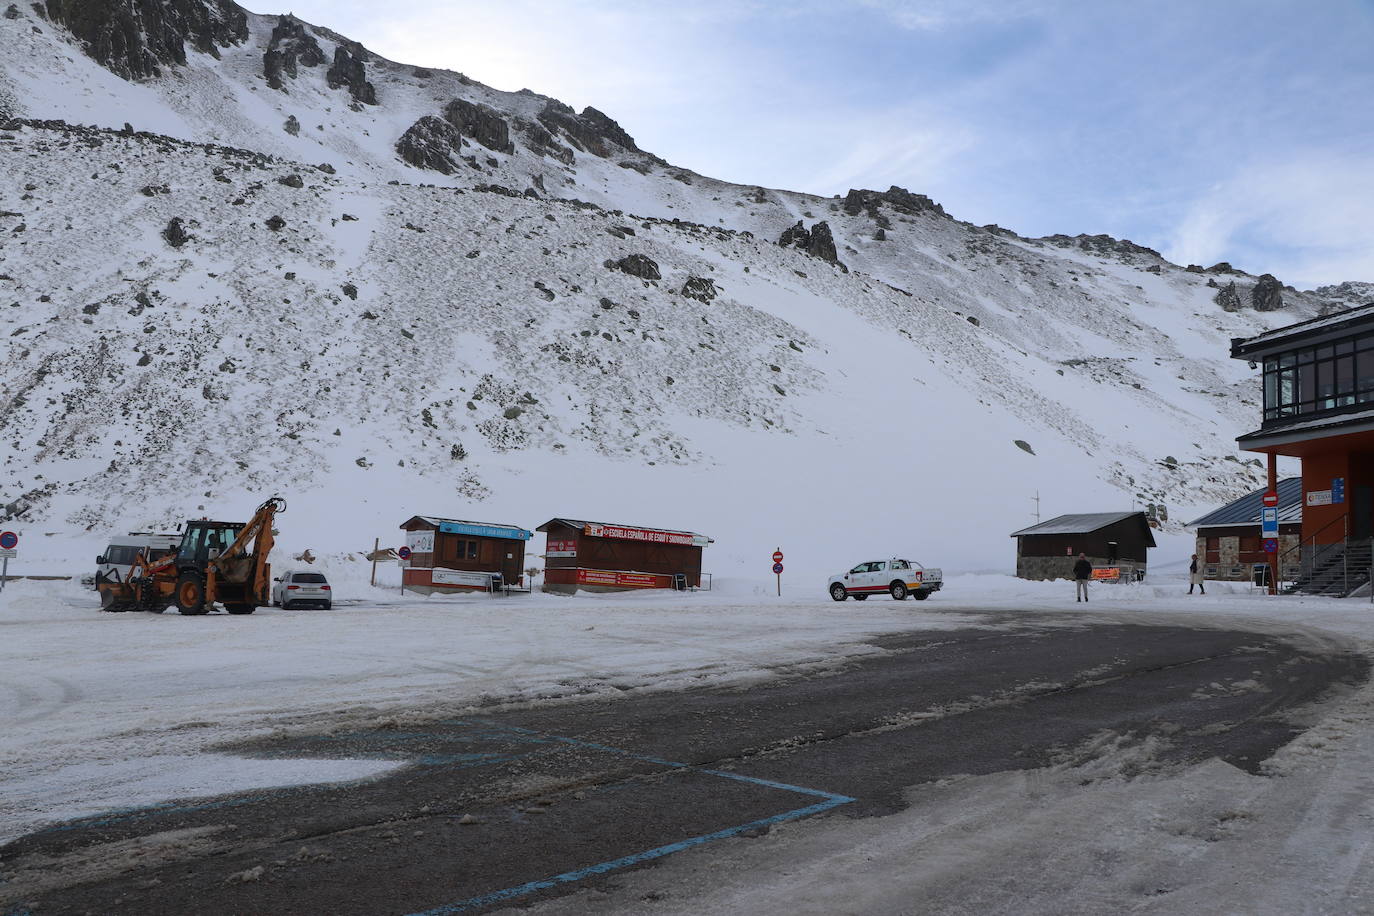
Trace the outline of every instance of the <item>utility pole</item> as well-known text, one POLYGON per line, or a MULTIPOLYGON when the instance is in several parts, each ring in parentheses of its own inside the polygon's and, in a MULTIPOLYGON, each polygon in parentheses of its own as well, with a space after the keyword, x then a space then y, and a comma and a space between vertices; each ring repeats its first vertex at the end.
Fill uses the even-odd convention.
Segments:
POLYGON ((1041 502, 1038 489, 1032 499, 1035 505, 1034 517, 1037 524, 1039 524, 1041 520, 1040 502, 1041 502))

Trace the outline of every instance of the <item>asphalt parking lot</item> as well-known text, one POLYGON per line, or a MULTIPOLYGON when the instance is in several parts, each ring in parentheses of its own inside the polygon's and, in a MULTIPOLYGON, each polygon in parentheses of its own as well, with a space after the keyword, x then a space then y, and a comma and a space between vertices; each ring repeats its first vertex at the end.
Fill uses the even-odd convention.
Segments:
POLYGON ((647 867, 683 849, 728 850, 781 824, 882 815, 903 808, 905 788, 945 777, 1070 764, 1105 730, 1134 738, 1168 734, 1158 765, 1180 765, 1215 757, 1251 772, 1300 730, 1293 712, 1369 675, 1364 657, 1248 632, 1175 626, 1115 625, 1094 621, 1079 627, 981 629, 895 634, 878 641, 887 653, 825 672, 793 672, 752 688, 704 689, 490 712, 456 707, 450 716, 397 717, 383 727, 360 728, 327 717, 286 735, 223 748, 236 755, 309 758, 382 758, 406 764, 386 777, 354 784, 296 787, 108 813, 30 834, 0 849, 0 897, 7 913, 290 913, 391 914, 482 912, 609 884, 623 870, 647 867))

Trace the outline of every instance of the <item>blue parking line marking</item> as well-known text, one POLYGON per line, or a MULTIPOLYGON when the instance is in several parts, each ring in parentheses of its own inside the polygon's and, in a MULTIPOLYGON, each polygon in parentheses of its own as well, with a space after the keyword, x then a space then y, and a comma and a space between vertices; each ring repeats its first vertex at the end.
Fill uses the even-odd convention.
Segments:
POLYGON ((656 859, 713 841, 733 837, 750 830, 811 816, 854 801, 854 798, 795 787, 787 787, 801 792, 826 796, 826 801, 692 838, 554 876, 422 911, 410 916, 443 916, 513 899, 539 890, 543 890, 656 859))
MULTIPOLYGON (((855 801, 852 797, 721 770, 703 769, 687 764, 639 754, 606 745, 560 736, 544 735, 529 729, 505 726, 512 731, 554 742, 584 747, 674 768, 824 799, 820 802, 711 833, 686 839, 616 859, 418 912, 409 916, 445 916, 513 899, 531 893, 660 858, 713 841, 737 836, 747 831, 812 816, 855 801)), ((447 724, 469 725, 468 721, 458 720, 447 724)), ((480 722, 487 727, 503 727, 487 722, 480 722)))
MULTIPOLYGON (((481 720, 449 720, 439 724, 474 728, 468 735, 442 735, 413 732, 385 735, 390 739, 406 742, 430 737, 451 740, 479 739, 502 740, 528 746, 524 751, 419 755, 409 759, 413 765, 462 769, 510 762, 524 757, 549 753, 559 746, 575 746, 686 772, 690 772, 822 799, 813 804, 570 871, 422 911, 410 916, 443 916, 470 910, 650 861, 714 841, 734 837, 748 831, 809 817, 855 801, 852 797, 717 769, 700 768, 690 764, 632 752, 617 747, 481 720)), ((246 805, 282 796, 318 790, 319 786, 295 786, 259 793, 192 804, 162 803, 134 808, 118 809, 35 831, 33 835, 102 826, 163 813, 187 813, 246 805)), ((374 780, 370 778, 327 785, 332 788, 365 784, 374 780)), ((313 740, 334 740, 339 736, 318 736, 313 740)), ((355 738, 366 733, 354 733, 344 737, 355 738)))

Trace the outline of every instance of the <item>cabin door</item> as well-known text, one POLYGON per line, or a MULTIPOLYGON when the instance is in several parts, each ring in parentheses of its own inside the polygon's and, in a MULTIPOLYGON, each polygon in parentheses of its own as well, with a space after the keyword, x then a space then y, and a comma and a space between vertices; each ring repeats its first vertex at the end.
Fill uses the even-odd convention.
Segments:
POLYGON ((519 552, 513 547, 498 543, 498 549, 500 553, 500 568, 504 582, 511 585, 515 584, 523 574, 519 552))

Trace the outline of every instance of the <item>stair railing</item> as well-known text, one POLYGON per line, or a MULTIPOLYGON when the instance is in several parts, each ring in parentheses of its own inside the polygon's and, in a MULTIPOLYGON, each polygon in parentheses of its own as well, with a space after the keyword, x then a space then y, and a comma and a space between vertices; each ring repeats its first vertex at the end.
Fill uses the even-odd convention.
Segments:
POLYGON ((1325 524, 1304 542, 1301 538, 1296 545, 1279 554, 1277 559, 1278 573, 1278 583, 1281 591, 1284 584, 1293 585, 1300 581, 1311 579, 1319 565, 1317 561, 1319 554, 1329 554, 1330 550, 1336 544, 1324 545, 1319 552, 1316 541, 1317 537, 1338 523, 1343 525, 1342 545, 1348 540, 1349 530, 1348 510, 1325 524), (1286 580, 1282 574, 1287 567, 1284 560, 1295 551, 1299 551, 1299 578, 1294 580, 1286 580))

